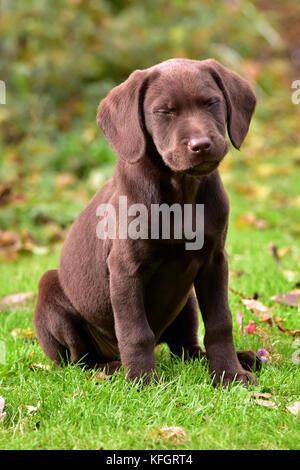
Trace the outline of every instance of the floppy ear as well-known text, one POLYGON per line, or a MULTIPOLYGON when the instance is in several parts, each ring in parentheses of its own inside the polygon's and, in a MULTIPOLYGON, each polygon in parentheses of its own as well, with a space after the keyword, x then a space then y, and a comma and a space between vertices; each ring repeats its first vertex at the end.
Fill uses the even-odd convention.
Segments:
POLYGON ((148 80, 148 75, 147 71, 137 70, 131 74, 127 80, 120 85, 114 88, 98 107, 97 120, 98 125, 102 129, 112 148, 116 154, 128 163, 135 163, 144 155, 146 147, 146 139, 144 129, 143 102, 148 80))
POLYGON ((252 115, 254 111, 256 103, 256 96, 250 84, 236 73, 229 70, 213 59, 209 59, 207 62, 212 76, 223 93, 226 102, 227 112, 227 123, 228 133, 233 146, 239 149, 247 134, 249 127, 252 115))

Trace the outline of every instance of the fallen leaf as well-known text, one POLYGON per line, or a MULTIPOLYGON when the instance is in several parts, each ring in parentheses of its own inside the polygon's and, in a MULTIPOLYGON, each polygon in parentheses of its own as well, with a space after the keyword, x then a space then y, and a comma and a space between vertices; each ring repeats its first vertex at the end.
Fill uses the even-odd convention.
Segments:
POLYGON ((38 401, 37 406, 27 405, 20 405, 23 407, 27 409, 29 415, 30 415, 35 412, 40 411, 40 401, 39 403, 38 401))
POLYGON ((229 270, 229 274, 231 277, 235 277, 240 278, 244 273, 244 271, 242 270, 237 270, 231 269, 229 270))
POLYGON ((2 298, 0 305, 9 305, 7 306, 14 305, 22 304, 24 303, 29 299, 33 298, 36 294, 33 292, 20 292, 12 294, 6 296, 2 298))
POLYGON ((97 383, 107 379, 112 377, 106 374, 102 371, 100 371, 95 374, 95 375, 88 376, 90 375, 85 375, 85 378, 90 381, 95 381, 97 383))
POLYGON ((155 438, 157 440, 162 440, 171 442, 175 444, 180 444, 182 441, 187 439, 188 437, 187 433, 183 428, 179 427, 162 427, 150 433, 151 437, 155 438))
POLYGON ((280 166, 274 165, 270 163, 266 163, 262 164, 256 166, 256 172, 259 176, 264 177, 269 177, 273 175, 286 175, 290 174, 293 170, 293 169, 292 165, 280 166))
POLYGON ((233 187, 235 191, 246 196, 251 199, 256 199, 263 200, 267 198, 270 194, 271 190, 268 186, 258 185, 253 185, 235 184, 233 187))
POLYGON ((5 406, 5 402, 4 398, 0 396, 0 421, 3 422, 5 418, 6 414, 7 413, 3 411, 5 406))
POLYGON ((64 188, 73 184, 75 180, 75 178, 73 174, 67 173, 60 173, 56 175, 55 180, 55 185, 60 189, 64 188))
POLYGON ((271 327, 273 323, 273 315, 267 312, 268 313, 262 313, 264 314, 260 315, 260 321, 268 323, 271 327))
POLYGON ((15 337, 20 337, 24 339, 36 339, 36 335, 35 331, 29 328, 26 329, 16 328, 10 333, 15 337))
POLYGON ((293 201, 293 205, 298 206, 300 206, 300 195, 296 197, 293 201))
POLYGON ((256 216, 255 215, 251 213, 247 213, 247 214, 242 215, 237 218, 236 221, 237 226, 243 228, 243 227, 256 228, 262 229, 266 228, 268 224, 265 220, 256 218, 256 216))
POLYGON ((12 182, 8 183, 7 182, 5 183, 0 183, 0 207, 6 205, 9 201, 11 197, 13 187, 13 183, 12 182))
POLYGON ((269 393, 265 393, 255 392, 255 391, 251 393, 251 396, 254 398, 270 398, 273 396, 269 393))
POLYGON ((99 381, 104 380, 110 377, 110 376, 106 374, 102 371, 100 371, 95 374, 94 379, 95 381, 99 381))
POLYGON ((0 251, 14 252, 19 250, 21 248, 22 244, 20 237, 16 232, 8 231, 0 231, 0 251))
POLYGON ((286 334, 289 335, 293 336, 297 336, 300 334, 300 330, 296 329, 297 330, 291 330, 286 327, 282 322, 284 321, 282 318, 274 316, 273 318, 279 330, 280 330, 286 334))
POLYGON ((292 227, 292 231, 298 235, 299 233, 300 235, 300 222, 298 222, 292 227))
POLYGON ((47 365, 39 363, 32 363, 34 364, 30 364, 29 367, 32 370, 36 370, 40 369, 47 370, 51 370, 51 366, 49 365, 47 365))
POLYGON ((255 403, 262 406, 267 407, 273 408, 277 409, 277 407, 275 403, 275 402, 268 400, 261 399, 257 399, 256 401, 255 399, 255 403))
POLYGON ((275 323, 279 329, 283 332, 287 334, 290 334, 290 330, 282 324, 283 319, 279 317, 274 316, 273 318, 274 318, 275 323))
POLYGON ((242 302, 248 310, 251 310, 255 312, 264 312, 262 313, 268 312, 269 309, 263 304, 260 301, 252 299, 242 299, 242 302))
POLYGON ((290 292, 285 294, 277 294, 269 299, 274 300, 280 303, 284 303, 285 304, 293 307, 298 306, 300 305, 300 289, 295 289, 290 292))
POLYGON ((275 171, 275 165, 271 163, 265 163, 261 164, 257 164, 255 169, 257 174, 262 177, 269 177, 273 175, 275 171))
POLYGON ((298 271, 287 270, 283 270, 282 273, 285 278, 290 282, 293 282, 299 279, 300 275, 298 271))
POLYGON ((284 195, 277 193, 273 193, 272 197, 273 199, 274 202, 275 200, 278 204, 277 203, 275 207, 286 207, 290 205, 291 203, 291 199, 285 195, 284 195))
POLYGON ((300 410, 300 401, 296 401, 298 402, 295 402, 291 405, 286 407, 286 409, 296 416, 297 416, 300 410))
POLYGON ((292 252, 291 248, 288 246, 284 246, 286 247, 283 247, 279 249, 278 250, 278 254, 280 257, 281 258, 292 252))

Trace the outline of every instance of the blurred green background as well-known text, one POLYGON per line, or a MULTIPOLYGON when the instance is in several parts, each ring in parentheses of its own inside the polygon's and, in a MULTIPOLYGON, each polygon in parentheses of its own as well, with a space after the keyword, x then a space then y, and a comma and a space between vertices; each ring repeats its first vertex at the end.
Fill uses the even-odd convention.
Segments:
MULTIPOLYGON (((299 449, 299 420, 285 406, 299 400, 300 368, 292 358, 299 352, 295 332, 299 331, 299 311, 291 301, 275 302, 274 296, 300 288, 300 138, 300 105, 292 104, 292 82, 300 79, 300 0, 215 0, 0 0, 0 79, 6 83, 6 104, 0 104, 0 346, 5 347, 5 361, 0 357, 0 391, 3 398, 0 413, 0 449, 174 449, 174 443, 164 441, 157 430, 162 426, 179 426, 186 430, 188 438, 179 447, 185 449, 299 449), (98 384, 85 373, 72 366, 54 370, 34 338, 32 316, 39 279, 46 270, 57 268, 61 246, 70 225, 104 181, 112 175, 116 158, 96 124, 98 102, 135 69, 148 67, 171 57, 184 57, 199 60, 212 57, 252 82, 259 102, 248 135, 240 152, 231 147, 219 170, 230 199, 230 222, 226 246, 229 258, 229 299, 233 317, 234 338, 237 349, 268 350, 269 358, 259 377, 258 391, 270 393, 275 408, 263 406, 239 386, 225 394, 213 389, 206 369, 174 360, 159 346, 155 352, 162 381, 157 387, 140 390, 124 388, 123 375, 98 384), (251 320, 257 325, 256 334, 242 334, 235 318, 242 311, 244 326, 251 320), (259 299, 267 309, 267 321, 258 310, 245 308, 244 299, 259 299)), ((199 336, 201 342, 205 327, 200 321, 199 336)))
MULTIPOLYGON (((185 57, 199 60, 212 57, 244 76, 254 85, 258 98, 258 105, 249 135, 240 153, 231 149, 222 167, 225 185, 231 194, 241 194, 257 207, 262 199, 266 210, 266 200, 284 207, 300 207, 298 191, 300 153, 299 134, 300 105, 291 104, 291 81, 300 78, 300 2, 296 0, 279 1, 265 0, 254 2, 247 0, 208 1, 184 0, 54 0, 50 2, 45 0, 2 0, 0 23, 0 79, 6 83, 6 104, 0 104, 0 261, 13 262, 23 253, 43 254, 52 246, 64 239, 67 228, 90 198, 112 173, 116 158, 96 125, 95 117, 98 104, 111 88, 124 80, 136 68, 146 68, 171 57, 185 57), (288 194, 278 193, 277 181, 289 190, 288 194)), ((286 227, 291 221, 288 212, 278 229, 286 227)), ((293 214, 293 232, 299 234, 300 227, 293 214)), ((240 221, 241 226, 255 224, 251 217, 240 221)))

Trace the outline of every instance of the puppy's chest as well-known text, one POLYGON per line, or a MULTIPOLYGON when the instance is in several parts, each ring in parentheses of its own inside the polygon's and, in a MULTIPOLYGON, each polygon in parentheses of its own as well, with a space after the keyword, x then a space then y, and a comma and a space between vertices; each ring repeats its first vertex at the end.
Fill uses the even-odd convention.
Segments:
POLYGON ((145 307, 150 325, 155 333, 159 332, 170 320, 176 316, 183 307, 192 288, 194 280, 201 266, 201 258, 195 253, 181 253, 180 251, 174 256, 170 256, 170 252, 156 265, 149 266, 148 276, 144 284, 144 291, 145 307))

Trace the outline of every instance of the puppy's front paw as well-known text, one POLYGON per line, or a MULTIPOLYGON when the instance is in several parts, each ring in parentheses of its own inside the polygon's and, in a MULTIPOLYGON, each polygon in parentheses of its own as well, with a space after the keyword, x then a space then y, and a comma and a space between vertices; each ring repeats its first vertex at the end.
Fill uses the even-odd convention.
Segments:
POLYGON ((253 351, 237 351, 237 355, 240 363, 244 370, 250 371, 254 370, 258 371, 261 369, 262 365, 262 361, 260 357, 253 351))
POLYGON ((126 379, 132 381, 136 380, 140 381, 145 385, 149 385, 152 380, 156 383, 158 383, 159 379, 159 377, 156 368, 151 368, 146 370, 144 369, 139 369, 135 367, 129 367, 128 370, 126 374, 126 379))
POLYGON ((225 388, 229 385, 234 381, 241 382, 243 386, 247 388, 250 385, 257 385, 257 381, 256 377, 250 372, 245 370, 243 372, 235 373, 237 374, 232 373, 226 374, 226 372, 222 381, 222 386, 225 388))
POLYGON ((230 370, 226 369, 218 368, 218 370, 213 370, 211 373, 214 378, 214 385, 222 385, 223 388, 225 388, 235 381, 240 382, 247 388, 250 385, 256 385, 257 381, 256 377, 250 372, 240 367, 241 368, 230 370))

